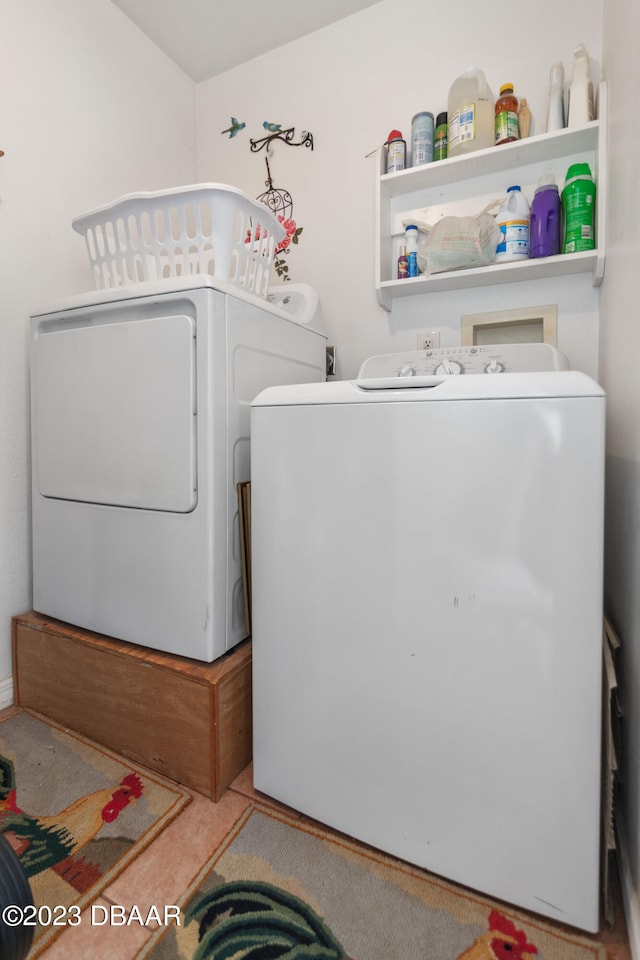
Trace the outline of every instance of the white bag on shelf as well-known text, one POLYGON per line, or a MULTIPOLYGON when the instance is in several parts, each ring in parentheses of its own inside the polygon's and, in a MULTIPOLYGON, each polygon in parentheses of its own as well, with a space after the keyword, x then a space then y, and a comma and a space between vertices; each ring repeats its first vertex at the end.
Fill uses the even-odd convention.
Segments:
POLYGON ((459 217, 453 216, 445 216, 429 229, 419 246, 417 259, 420 270, 426 275, 452 270, 486 266, 494 262, 497 248, 501 235, 494 216, 486 212, 472 216, 459 217))

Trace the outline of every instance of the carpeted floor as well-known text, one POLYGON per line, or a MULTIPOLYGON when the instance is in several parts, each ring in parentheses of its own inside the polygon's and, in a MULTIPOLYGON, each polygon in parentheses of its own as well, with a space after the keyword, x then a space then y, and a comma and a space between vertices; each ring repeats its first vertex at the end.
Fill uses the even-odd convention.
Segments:
MULTIPOLYGON (((611 930, 603 919, 599 934, 588 936, 498 903, 382 854, 318 824, 254 790, 251 764, 239 775, 217 803, 185 790, 93 745, 88 762, 83 752, 84 741, 34 717, 12 706, 0 712, 0 754, 6 757, 0 773, 0 812, 61 825, 58 814, 71 811, 78 797, 104 790, 108 799, 100 807, 112 822, 102 822, 92 840, 68 856, 95 862, 94 854, 116 848, 119 837, 130 845, 88 892, 75 901, 85 905, 78 925, 63 927, 59 938, 46 930, 27 960, 174 960, 240 960, 324 960, 379 960, 590 960, 631 960, 619 888, 615 883, 615 925, 611 930), (19 765, 12 775, 13 759, 30 740, 29 729, 37 731, 37 747, 29 756, 30 778, 19 765), (76 754, 88 778, 82 790, 73 789, 76 754), (3 747, 9 727, 4 720, 23 716, 16 726, 17 744, 3 747), (122 782, 133 772, 143 784, 143 794, 134 801, 136 781, 122 782), (33 800, 21 790, 32 776, 36 789, 33 800), (265 927, 276 941, 264 944, 265 927)), ((43 905, 57 903, 46 895, 43 905)))
POLYGON ((34 958, 92 902, 109 883, 143 851, 191 800, 190 792, 34 714, 23 711, 0 721, 0 829, 19 857, 31 887, 38 923, 29 960, 34 958))
POLYGON ((491 901, 309 823, 255 803, 249 807, 214 856, 210 858, 182 899, 183 914, 180 925, 162 927, 154 934, 140 956, 152 960, 226 960, 233 958, 268 960, 438 960, 604 960, 607 952, 603 944, 491 901))

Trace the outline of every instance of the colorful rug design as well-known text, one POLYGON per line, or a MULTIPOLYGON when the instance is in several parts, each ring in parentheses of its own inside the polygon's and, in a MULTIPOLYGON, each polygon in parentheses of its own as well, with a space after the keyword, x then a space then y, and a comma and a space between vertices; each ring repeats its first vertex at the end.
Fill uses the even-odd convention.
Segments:
POLYGON ((48 921, 48 910, 66 910, 77 916, 130 862, 138 856, 191 800, 190 794, 171 782, 137 766, 33 713, 23 711, 0 722, 0 830, 18 855, 30 885, 37 913, 44 923, 36 928, 32 960, 65 928, 48 921))
POLYGON ((396 960, 605 960, 606 952, 602 944, 460 888, 395 859, 353 844, 347 839, 257 805, 252 805, 185 894, 180 925, 160 928, 140 955, 148 960, 396 960))

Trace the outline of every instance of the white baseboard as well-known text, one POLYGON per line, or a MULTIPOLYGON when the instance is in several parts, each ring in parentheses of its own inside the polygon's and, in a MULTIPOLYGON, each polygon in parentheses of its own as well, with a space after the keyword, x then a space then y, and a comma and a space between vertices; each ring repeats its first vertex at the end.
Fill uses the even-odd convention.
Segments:
POLYGON ((634 960, 640 960, 640 891, 634 885, 632 872, 627 852, 628 848, 625 829, 622 825, 622 818, 618 815, 617 820, 618 844, 617 855, 627 928, 631 955, 634 960))
POLYGON ((14 700, 13 677, 9 676, 0 682, 0 710, 13 704, 14 700))

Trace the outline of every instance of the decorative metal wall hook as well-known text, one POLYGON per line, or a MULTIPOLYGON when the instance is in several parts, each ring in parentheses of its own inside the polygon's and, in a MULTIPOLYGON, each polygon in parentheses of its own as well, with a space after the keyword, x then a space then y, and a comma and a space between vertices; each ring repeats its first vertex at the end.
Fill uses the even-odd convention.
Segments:
MULTIPOLYGON (((273 182, 271 174, 268 159, 265 155, 265 162, 267 170, 267 180, 265 181, 265 185, 269 190, 273 188, 273 182)), ((268 154, 268 147, 267 149, 267 156, 268 154)))
POLYGON ((295 128, 293 127, 282 130, 279 124, 272 124, 265 122, 262 127, 271 131, 265 137, 255 140, 250 138, 250 148, 252 152, 258 152, 266 147, 268 155, 271 155, 271 145, 276 139, 290 146, 298 147, 301 146, 310 147, 313 151, 313 135, 306 131, 302 131, 298 142, 294 142, 295 128))
POLYGON ((257 199, 269 209, 285 229, 286 235, 276 246, 275 251, 274 267, 279 278, 284 282, 290 280, 288 265, 285 258, 290 251, 290 246, 298 244, 302 231, 293 218, 293 199, 288 190, 274 186, 268 159, 273 156, 272 151, 273 145, 277 140, 289 146, 313 148, 313 135, 307 131, 302 131, 299 141, 295 141, 295 128, 291 127, 283 130, 281 125, 264 121, 263 127, 268 133, 260 139, 250 139, 250 151, 255 153, 265 150, 265 160, 267 175, 265 182, 266 190, 257 199))

